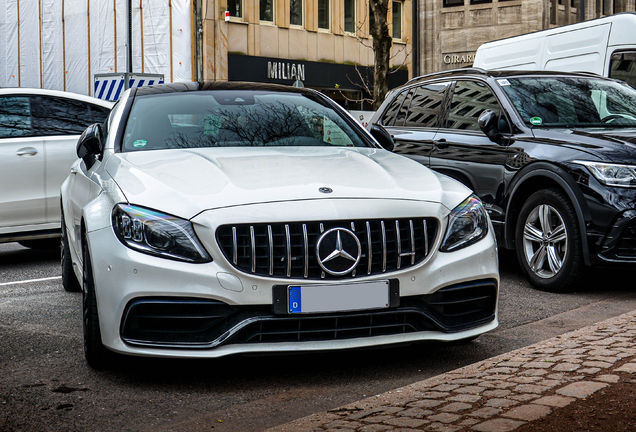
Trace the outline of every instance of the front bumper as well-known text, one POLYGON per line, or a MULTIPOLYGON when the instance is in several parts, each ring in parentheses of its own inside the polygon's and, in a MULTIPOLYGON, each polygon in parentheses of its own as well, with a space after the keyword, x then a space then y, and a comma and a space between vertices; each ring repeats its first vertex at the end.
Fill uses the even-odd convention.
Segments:
MULTIPOLYGON (((193 264, 164 259, 137 252, 122 245, 115 236, 110 226, 88 233, 88 240, 92 258, 102 340, 105 346, 114 351, 131 355, 173 357, 220 357, 228 354, 298 351, 331 350, 377 346, 427 340, 450 341, 474 337, 497 327, 497 300, 499 280, 496 244, 492 232, 481 241, 469 247, 450 253, 438 253, 440 235, 430 254, 422 263, 406 269, 374 276, 356 277, 356 281, 395 280, 399 287, 400 303, 397 307, 367 311, 328 313, 298 316, 275 313, 273 308, 274 286, 319 283, 337 283, 343 280, 316 281, 270 277, 243 273, 233 268, 214 243, 204 244, 215 260, 204 264, 193 264)), ((214 214, 214 223, 219 226, 237 216, 222 211, 214 214)), ((215 238, 201 233, 213 229, 211 224, 206 228, 196 227, 201 238, 215 238)))

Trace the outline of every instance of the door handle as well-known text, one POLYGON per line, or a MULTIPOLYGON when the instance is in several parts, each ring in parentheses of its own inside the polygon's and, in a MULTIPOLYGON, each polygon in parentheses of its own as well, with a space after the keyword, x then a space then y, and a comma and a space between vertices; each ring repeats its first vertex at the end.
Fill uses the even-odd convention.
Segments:
POLYGON ((79 170, 77 168, 73 167, 70 169, 70 173, 74 175, 78 174, 79 170))
POLYGON ((30 147, 24 147, 16 151, 17 156, 35 156, 38 152, 36 148, 30 147))
POLYGON ((439 140, 434 140, 433 143, 438 149, 443 149, 448 148, 450 144, 446 141, 447 140, 443 138, 439 140))

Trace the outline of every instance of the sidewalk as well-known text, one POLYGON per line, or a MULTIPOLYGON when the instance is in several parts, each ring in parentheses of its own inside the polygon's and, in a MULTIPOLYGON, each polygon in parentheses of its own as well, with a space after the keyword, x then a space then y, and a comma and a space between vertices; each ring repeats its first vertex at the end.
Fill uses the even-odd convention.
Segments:
POLYGON ((636 310, 618 317, 477 363, 398 389, 325 412, 315 414, 268 430, 270 432, 334 431, 430 431, 457 432, 464 431, 497 432, 512 431, 529 422, 540 422, 556 409, 574 403, 613 383, 630 379, 632 373, 636 373, 636 310))

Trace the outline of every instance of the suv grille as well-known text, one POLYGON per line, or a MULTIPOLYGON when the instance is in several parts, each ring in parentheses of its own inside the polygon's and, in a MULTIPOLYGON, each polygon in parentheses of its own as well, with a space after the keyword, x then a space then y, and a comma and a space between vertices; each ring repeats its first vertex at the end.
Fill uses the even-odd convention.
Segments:
POLYGON ((216 229, 217 241, 224 255, 235 268, 250 274, 283 278, 324 279, 363 276, 386 273, 414 266, 423 261, 428 255, 436 237, 438 224, 435 218, 400 219, 311 222, 292 222, 288 223, 225 225, 216 229), (317 257, 317 244, 322 234, 333 228, 343 228, 354 232, 360 243, 361 253, 360 261, 354 270, 342 276, 328 274, 320 267, 317 257))

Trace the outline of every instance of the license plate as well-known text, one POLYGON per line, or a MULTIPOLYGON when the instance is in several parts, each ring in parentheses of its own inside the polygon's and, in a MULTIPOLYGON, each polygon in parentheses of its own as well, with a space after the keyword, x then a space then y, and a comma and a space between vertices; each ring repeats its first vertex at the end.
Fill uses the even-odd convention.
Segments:
POLYGON ((290 314, 307 313, 336 312, 388 308, 390 304, 389 280, 380 281, 343 284, 315 285, 297 285, 288 287, 288 310, 290 314))

